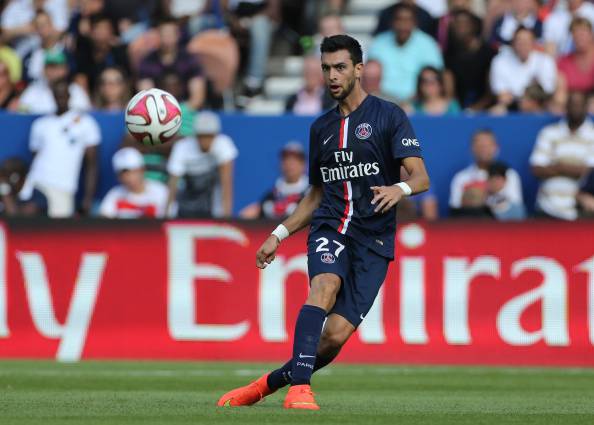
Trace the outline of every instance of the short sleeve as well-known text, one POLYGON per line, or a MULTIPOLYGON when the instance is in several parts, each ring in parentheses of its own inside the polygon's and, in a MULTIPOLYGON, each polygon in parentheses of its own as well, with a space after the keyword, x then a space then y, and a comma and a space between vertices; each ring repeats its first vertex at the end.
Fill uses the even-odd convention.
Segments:
POLYGON ((184 157, 185 157, 184 150, 185 152, 184 146, 185 140, 183 139, 174 144, 172 151, 167 164, 167 172, 171 175, 178 177, 180 177, 184 175, 186 171, 184 157))
POLYGON ((42 122, 37 120, 32 124, 29 142, 29 148, 32 152, 36 152, 40 150, 43 144, 43 129, 42 122))
POLYGON ((212 153, 216 159, 217 165, 221 165, 227 163, 236 159, 238 155, 238 151, 233 141, 229 136, 221 134, 217 136, 213 143, 212 149, 212 153))
POLYGON ((99 145, 101 141, 101 133, 100 128, 95 119, 90 116, 86 116, 85 119, 86 123, 85 124, 85 129, 84 136, 85 134, 84 142, 85 146, 89 147, 99 145))
POLYGON ((529 159, 530 166, 548 166, 552 163, 553 149, 553 145, 552 138, 550 134, 550 129, 545 128, 538 134, 535 146, 529 159))
POLYGON ((319 155, 319 146, 317 134, 313 124, 310 129, 309 148, 309 181, 310 185, 319 186, 322 184, 322 179, 319 164, 320 160, 319 155))
POLYGON ((106 195, 103 199, 100 205, 99 210, 99 214, 103 217, 111 218, 115 218, 117 213, 117 209, 116 207, 118 195, 117 192, 117 187, 111 189, 106 195))
POLYGON ((391 146, 393 157, 397 159, 409 157, 422 157, 421 147, 410 122, 405 113, 399 109, 395 109, 392 120, 395 126, 391 141, 391 146))

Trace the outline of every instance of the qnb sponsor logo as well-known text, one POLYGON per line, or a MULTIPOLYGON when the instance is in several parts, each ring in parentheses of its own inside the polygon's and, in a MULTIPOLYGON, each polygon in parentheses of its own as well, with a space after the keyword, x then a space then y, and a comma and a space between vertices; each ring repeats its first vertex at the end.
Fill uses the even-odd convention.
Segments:
POLYGON ((313 370, 314 368, 313 364, 304 362, 297 362, 297 367, 304 367, 309 368, 313 370))
POLYGON ((420 146, 420 145, 417 139, 413 139, 403 138, 402 141, 403 146, 420 146))
POLYGON ((322 178, 324 183, 357 178, 367 176, 377 175, 380 171, 378 162, 368 163, 361 163, 361 162, 355 165, 340 165, 336 167, 320 167, 322 178))

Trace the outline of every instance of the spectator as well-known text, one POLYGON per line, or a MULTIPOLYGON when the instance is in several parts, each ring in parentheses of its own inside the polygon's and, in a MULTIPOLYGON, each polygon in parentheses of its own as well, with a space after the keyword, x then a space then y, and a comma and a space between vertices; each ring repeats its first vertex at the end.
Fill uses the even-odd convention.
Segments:
POLYGON ((534 175, 539 178, 541 182, 537 196, 536 208, 540 215, 567 220, 575 220, 578 215, 576 204, 576 198, 579 188, 579 181, 587 172, 589 167, 594 167, 594 124, 587 116, 587 105, 586 96, 579 92, 573 92, 569 94, 565 119, 557 123, 549 125, 542 129, 538 135, 534 149, 530 157, 530 162, 534 175))
POLYGON ((130 75, 130 71, 126 48, 118 42, 111 20, 106 15, 93 15, 90 20, 90 34, 88 37, 84 36, 80 36, 77 41, 76 58, 77 68, 76 81, 90 92, 96 92, 99 77, 104 70, 109 67, 118 67, 123 71, 126 78, 130 75))
POLYGON ((0 61, 0 109, 5 110, 16 110, 18 106, 18 96, 14 86, 10 78, 10 72, 8 66, 4 62, 0 61))
POLYGON ((305 195, 309 187, 308 177, 305 173, 305 153, 302 145, 298 142, 293 141, 286 144, 281 151, 281 175, 276 181, 273 188, 258 202, 249 205, 240 212, 240 217, 249 219, 260 218, 266 218, 279 220, 285 218, 293 212, 301 200, 305 195))
POLYGON ((138 89, 141 90, 155 87, 157 83, 163 75, 171 73, 177 74, 185 84, 183 88, 183 96, 180 100, 184 100, 188 99, 192 104, 201 106, 204 102, 206 82, 202 74, 202 70, 198 62, 197 58, 187 53, 185 49, 180 48, 180 31, 177 23, 172 20, 163 20, 158 27, 160 41, 160 45, 159 49, 152 52, 140 63, 138 89))
POLYGON ((335 105, 335 101, 330 97, 324 86, 323 75, 321 68, 321 63, 318 57, 309 56, 304 59, 303 68, 303 74, 304 86, 296 93, 290 96, 286 102, 285 111, 299 115, 317 115, 326 110, 330 109, 335 105))
MULTIPOLYGON (((48 114, 55 113, 57 106, 52 92, 51 85, 56 82, 67 78, 69 71, 66 55, 62 52, 46 51, 44 71, 45 78, 37 81, 29 85, 22 94, 19 103, 19 109, 24 112, 39 114, 48 114)), ((74 82, 69 85, 69 103, 68 108, 83 111, 90 109, 91 105, 89 98, 84 89, 74 82)))
POLYGON ((90 116, 69 107, 70 91, 68 81, 63 79, 52 83, 51 89, 56 105, 56 114, 47 115, 35 120, 32 124, 29 147, 35 155, 27 178, 27 182, 21 193, 24 199, 30 198, 34 188, 39 190, 47 197, 49 217, 71 217, 75 211, 74 196, 77 191, 80 171, 84 158, 85 166, 84 195, 80 212, 88 213, 91 208, 97 181, 97 147, 102 139, 97 122, 90 116))
POLYGON ((197 137, 188 137, 175 142, 167 167, 170 177, 168 206, 172 205, 177 195, 179 217, 230 217, 233 209, 233 165, 238 153, 232 139, 221 133, 221 126, 219 117, 214 113, 205 111, 198 114, 194 126, 197 137), (183 179, 183 187, 178 191, 179 179, 183 179))
POLYGON ((580 187, 579 191, 576 197, 577 204, 580 217, 594 218, 594 170, 591 169, 583 183, 580 187))
POLYGON ((382 91, 397 99, 405 101, 409 100, 414 96, 418 72, 425 66, 430 65, 440 69, 443 67, 442 57, 436 42, 429 36, 416 28, 416 21, 414 8, 404 3, 399 3, 394 8, 393 30, 384 32, 375 37, 369 52, 369 58, 379 61, 383 68, 382 91))
POLYGON ((116 152, 112 159, 113 167, 121 184, 111 189, 102 200, 99 210, 101 216, 109 218, 137 218, 141 217, 152 218, 162 218, 166 216, 166 208, 168 196, 167 186, 159 182, 146 179, 144 175, 145 167, 142 154, 134 148, 126 147, 116 152))
POLYGON ((508 194, 505 189, 508 177, 509 166, 501 162, 493 162, 488 168, 487 193, 486 204, 495 218, 500 221, 515 221, 525 219, 526 215, 525 209, 521 199, 510 199, 508 194))
POLYGON ((33 22, 37 11, 42 10, 48 13, 55 28, 60 32, 65 31, 68 25, 69 13, 69 6, 67 0, 10 0, 2 12, 0 19, 0 24, 4 40, 10 41, 15 47, 21 58, 29 48, 29 43, 35 42, 34 27, 33 22))
POLYGON ((124 74, 120 68, 114 67, 108 67, 103 70, 99 77, 99 82, 96 98, 95 107, 102 110, 115 112, 124 110, 130 98, 130 90, 124 74))
POLYGON ((9 72, 10 80, 13 85, 19 83, 22 78, 22 63, 20 58, 14 50, 10 47, 3 44, 0 36, 0 62, 3 62, 8 68, 9 72))
POLYGON ((510 10, 505 13, 496 20, 491 33, 490 44, 497 48, 502 45, 510 44, 515 33, 519 27, 523 27, 532 31, 537 39, 541 39, 543 29, 543 25, 538 16, 538 4, 537 0, 512 0, 510 10))
POLYGON ((335 13, 329 13, 323 15, 317 22, 317 33, 310 38, 304 37, 300 40, 305 54, 319 55, 321 44, 324 38, 345 33, 344 26, 343 27, 341 16, 335 13))
POLYGON ((503 48, 499 54, 494 58, 491 67, 490 83, 492 91, 497 97, 497 104, 493 111, 500 112, 505 112, 510 109, 517 109, 517 102, 531 83, 538 82, 548 95, 555 92, 557 76, 555 61, 548 55, 535 50, 535 41, 534 34, 526 28, 520 27, 515 33, 512 43, 512 48, 503 48))
POLYGON ((0 214, 8 216, 32 216, 47 215, 47 198, 38 190, 34 189, 28 198, 21 199, 18 195, 22 188, 27 175, 27 166, 24 161, 16 157, 12 157, 4 160, 0 166, 0 214))
POLYGON ((345 33, 344 27, 340 15, 336 14, 326 14, 320 18, 318 25, 318 33, 317 37, 318 41, 316 44, 318 48, 315 53, 317 54, 323 38, 345 33))
POLYGON ((586 18, 576 17, 571 24, 571 32, 575 49, 573 52, 560 58, 557 63, 559 74, 559 82, 556 97, 558 104, 562 105, 566 104, 568 91, 580 91, 587 93, 594 90, 594 37, 592 33, 592 24, 586 18))
POLYGON ((42 10, 36 13, 33 23, 38 40, 31 46, 31 51, 26 54, 24 60, 26 71, 26 78, 30 81, 36 81, 44 77, 44 64, 46 52, 50 51, 57 52, 65 52, 65 47, 61 40, 61 34, 54 26, 48 13, 42 10))
POLYGON ((484 110, 492 103, 492 97, 489 89, 488 80, 489 72, 492 60, 497 52, 481 38, 481 22, 479 18, 466 10, 459 10, 452 13, 451 22, 451 36, 445 52, 445 58, 446 68, 451 72, 454 82, 456 98, 463 108, 474 110, 484 110))
MULTIPOLYGON (((484 129, 478 131, 473 135, 471 148, 474 159, 474 163, 456 173, 451 183, 449 205, 453 212, 461 208, 482 209, 486 207, 487 195, 487 182, 489 175, 488 171, 498 155, 498 145, 494 133, 490 130, 484 129)), ((513 168, 508 168, 505 174, 505 183, 498 193, 514 204, 523 204, 522 187, 519 175, 513 168)))
POLYGON ((261 93, 266 72, 266 68, 272 38, 274 22, 279 21, 280 5, 280 0, 230 0, 227 5, 229 14, 228 18, 232 31, 241 38, 248 38, 249 50, 247 61, 247 69, 244 81, 244 92, 247 97, 252 97, 261 93))
POLYGON ((443 72, 433 67, 429 66, 423 68, 419 74, 417 85, 417 92, 415 101, 413 104, 415 112, 428 115, 452 115, 460 113, 460 106, 456 100, 450 99, 446 96, 444 82, 443 72))
POLYGON ((533 83, 527 87, 523 95, 519 101, 519 111, 523 113, 538 114, 547 112, 547 107, 550 97, 542 88, 538 83, 533 83))
POLYGON ((104 13, 105 4, 105 0, 79 0, 77 7, 73 12, 70 18, 68 30, 70 40, 76 40, 82 36, 89 37, 91 32, 91 17, 97 15, 104 13))
POLYGON ((394 15, 400 4, 404 4, 410 7, 413 13, 419 29, 435 39, 437 35, 437 19, 436 19, 422 7, 416 4, 414 0, 401 0, 401 1, 380 11, 376 28, 372 35, 376 36, 383 32, 390 31, 393 27, 394 15))
POLYGON ((576 17, 581 17, 586 19, 594 26, 594 4, 581 0, 567 0, 567 7, 558 6, 547 18, 544 23, 543 32, 543 36, 545 43, 545 48, 548 53, 554 56, 569 54, 573 48, 570 30, 572 20, 576 17))
MULTIPOLYGON (((362 86, 365 92, 391 102, 396 103, 396 100, 382 91, 381 86, 382 76, 383 72, 381 63, 376 60, 370 60, 364 65, 362 80, 362 86)), ((401 106, 410 109, 410 105, 399 105, 401 106)))
MULTIPOLYGON (((437 40, 440 47, 443 52, 447 51, 452 32, 455 27, 452 22, 454 13, 460 11, 468 12, 472 14, 472 0, 449 0, 447 13, 438 20, 437 40)), ((480 19, 477 16, 476 18, 480 23, 480 19)))
POLYGON ((485 185, 480 183, 475 183, 467 186, 462 194, 461 207, 457 209, 450 209, 450 216, 454 218, 493 218, 492 212, 486 204, 487 196, 485 185))

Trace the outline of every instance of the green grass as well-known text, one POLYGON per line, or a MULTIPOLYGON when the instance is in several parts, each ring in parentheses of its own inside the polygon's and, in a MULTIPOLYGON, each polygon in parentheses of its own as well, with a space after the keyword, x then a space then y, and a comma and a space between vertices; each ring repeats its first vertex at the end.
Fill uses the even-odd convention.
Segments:
POLYGON ((280 391, 252 408, 216 408, 214 404, 218 396, 227 390, 245 383, 269 369, 271 365, 225 363, 100 362, 86 362, 75 364, 61 364, 50 362, 0 361, 0 425, 105 424, 299 424, 303 425, 322 424, 393 424, 398 425, 417 424, 594 424, 594 369, 483 368, 475 367, 410 367, 339 365, 330 367, 316 375, 313 382, 321 412, 286 411, 281 407, 285 391, 280 391))

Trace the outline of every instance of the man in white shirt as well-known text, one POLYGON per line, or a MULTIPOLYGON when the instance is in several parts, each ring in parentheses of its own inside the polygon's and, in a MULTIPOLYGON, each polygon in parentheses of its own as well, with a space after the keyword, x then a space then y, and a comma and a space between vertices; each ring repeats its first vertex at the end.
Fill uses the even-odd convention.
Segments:
POLYGON ((575 220, 578 216, 576 204, 576 196, 579 190, 580 179, 587 174, 589 168, 594 167, 594 124, 587 116, 587 102, 585 93, 573 92, 568 98, 566 119, 554 124, 549 125, 542 129, 538 135, 534 149, 530 158, 533 174, 541 180, 536 203, 537 210, 543 215, 566 220, 575 220))
POLYGON ((0 15, 0 26, 2 29, 4 39, 10 41, 16 48, 17 52, 21 55, 35 36, 33 34, 32 22, 38 9, 43 10, 49 14, 54 25, 61 33, 67 29, 69 21, 69 9, 68 0, 46 0, 42 1, 26 0, 10 0, 5 6, 0 15))
MULTIPOLYGON (((50 114, 56 112, 56 103, 50 86, 56 81, 61 80, 66 78, 68 74, 68 67, 66 55, 60 50, 54 50, 46 52, 44 70, 44 78, 34 82, 25 89, 19 100, 19 111, 35 114, 50 114)), ((81 111, 85 111, 91 109, 91 103, 88 96, 82 87, 75 83, 69 84, 69 109, 81 111)))
POLYGON ((141 217, 152 218, 162 218, 166 216, 166 210, 168 195, 167 186, 161 182, 145 179, 144 174, 145 166, 142 154, 136 149, 129 147, 125 147, 116 152, 112 159, 113 167, 121 184, 111 189, 106 195, 101 203, 99 211, 101 216, 109 218, 137 218, 141 217))
MULTIPOLYGON (((452 210, 458 210, 464 207, 463 200, 464 195, 467 190, 475 191, 480 189, 484 193, 485 203, 488 192, 487 181, 489 176, 488 171, 489 167, 495 160, 497 156, 499 148, 495 136, 491 130, 483 129, 478 131, 473 135, 471 148, 475 162, 462 170, 456 173, 451 183, 449 205, 452 210)), ((523 204, 522 187, 519 175, 513 168, 508 168, 506 172, 505 184, 500 192, 506 199, 515 204, 523 204)))
POLYGON ((504 47, 494 59, 491 65, 490 80, 490 85, 493 92, 497 97, 497 109, 503 112, 512 107, 523 95, 527 87, 534 82, 538 83, 548 95, 555 91, 557 80, 557 68, 554 59, 546 54, 540 52, 535 49, 535 37, 532 31, 521 26, 514 34, 511 48, 504 47))
POLYGON ((167 168, 169 175, 169 198, 168 205, 172 205, 177 196, 179 217, 230 217, 232 213, 233 201, 233 164, 238 152, 232 140, 228 135, 220 134, 221 126, 219 116, 212 112, 199 112, 194 122, 194 129, 196 135, 179 140, 174 144, 167 168), (181 179, 183 184, 178 188, 181 179))
POLYGON ((29 145, 34 157, 25 186, 20 195, 26 198, 35 188, 41 191, 48 199, 48 216, 53 217, 68 217, 74 214, 74 197, 78 187, 79 177, 84 157, 85 163, 84 197, 81 209, 83 213, 88 213, 92 205, 97 179, 97 145, 102 141, 99 126, 91 116, 68 108, 70 96, 68 82, 61 80, 51 86, 57 109, 56 114, 47 115, 35 120, 31 129, 29 145))
POLYGON ((544 22, 543 29, 543 38, 545 42, 545 48, 548 53, 554 56, 558 56, 570 53, 573 49, 570 28, 571 23, 574 17, 582 17, 590 21, 594 28, 594 4, 583 0, 567 0, 565 4, 561 3, 557 5, 556 9, 550 14, 544 22))

